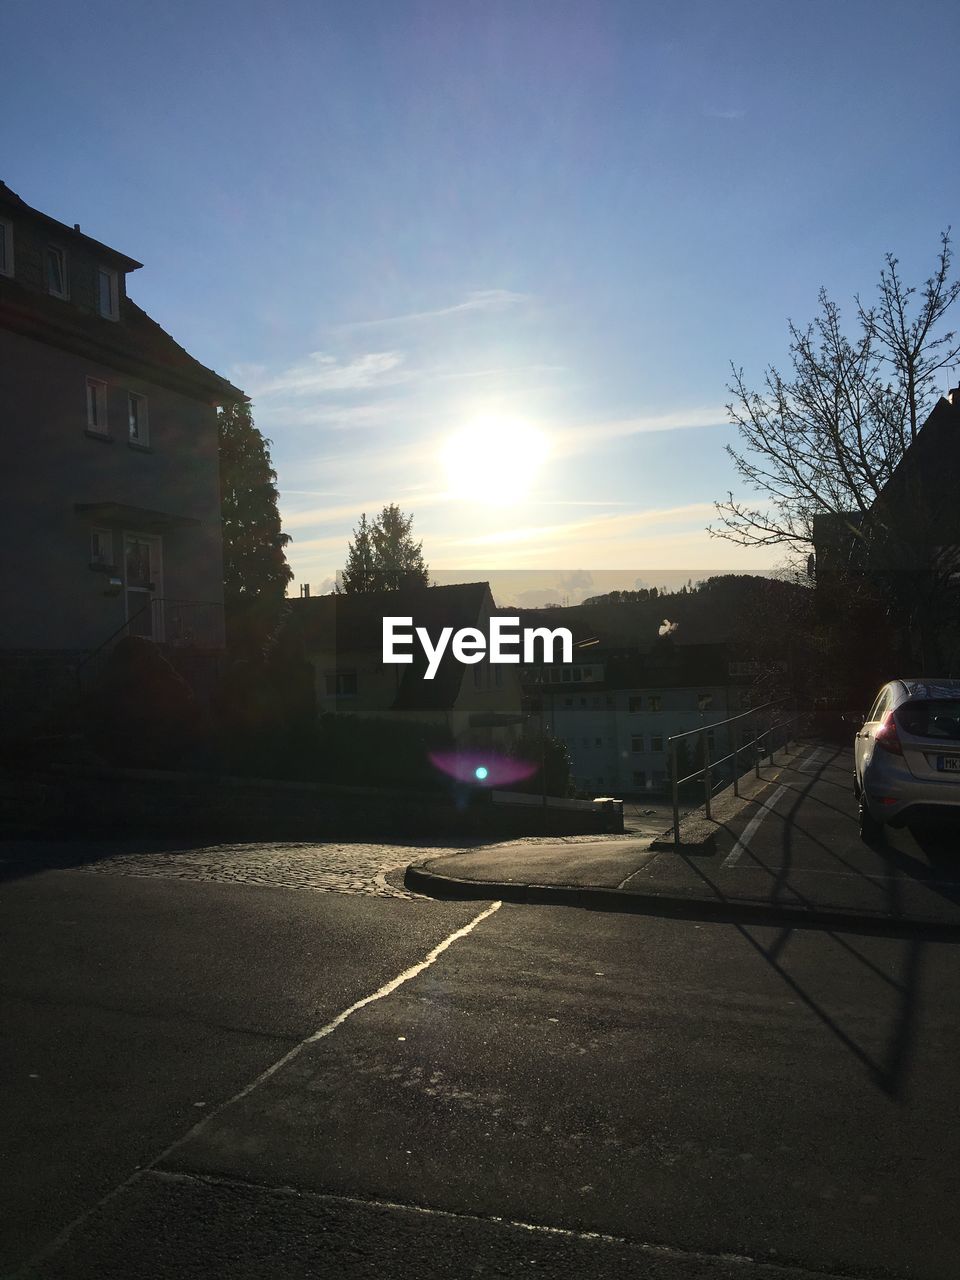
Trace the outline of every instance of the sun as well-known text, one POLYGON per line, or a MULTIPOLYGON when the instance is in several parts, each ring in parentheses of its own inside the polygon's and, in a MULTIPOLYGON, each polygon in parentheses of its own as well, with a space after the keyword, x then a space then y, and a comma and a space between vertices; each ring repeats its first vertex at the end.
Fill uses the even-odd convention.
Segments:
POLYGON ((441 458, 450 496, 470 501, 501 505, 518 501, 528 494, 548 453, 548 442, 544 433, 523 420, 498 415, 474 418, 448 438, 442 447, 441 458))

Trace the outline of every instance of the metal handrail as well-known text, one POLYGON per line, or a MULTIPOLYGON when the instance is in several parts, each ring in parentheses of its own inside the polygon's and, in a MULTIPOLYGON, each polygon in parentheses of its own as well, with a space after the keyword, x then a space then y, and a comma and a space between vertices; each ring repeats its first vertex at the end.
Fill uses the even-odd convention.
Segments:
POLYGON ((118 627, 95 649, 86 654, 76 665, 73 672, 79 688, 82 684, 82 674, 89 665, 104 655, 114 643, 127 634, 131 634, 130 630, 131 624, 158 605, 181 606, 187 605, 217 608, 223 610, 223 601, 187 600, 165 597, 153 597, 132 614, 118 627))
MULTIPOLYGON (((742 751, 761 745, 765 738, 771 742, 769 755, 771 766, 774 762, 775 748, 772 744, 774 731, 795 723, 800 718, 797 714, 768 727, 748 742, 739 742, 739 722, 775 707, 781 707, 788 702, 786 697, 767 702, 731 717, 668 737, 667 741, 670 757, 674 844, 675 848, 680 846, 679 787, 704 776, 704 805, 706 817, 711 818, 712 774, 715 767, 732 760, 734 796, 739 796, 739 756, 742 751), (677 745, 683 739, 696 735, 705 735, 709 731, 733 725, 734 751, 716 760, 710 760, 708 742, 704 742, 704 766, 683 778, 678 778, 677 757, 677 745)), ((760 761, 764 753, 758 750, 754 757, 756 778, 760 777, 760 761)))

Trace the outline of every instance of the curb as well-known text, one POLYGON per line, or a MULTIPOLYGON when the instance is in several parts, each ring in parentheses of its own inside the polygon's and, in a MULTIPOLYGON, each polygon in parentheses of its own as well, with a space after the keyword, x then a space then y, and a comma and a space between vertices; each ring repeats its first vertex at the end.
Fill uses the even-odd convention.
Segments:
POLYGON ((460 880, 411 864, 404 871, 403 882, 406 889, 435 898, 453 900, 498 900, 525 905, 558 905, 655 917, 721 923, 762 925, 821 930, 828 929, 856 934, 892 937, 913 937, 920 934, 931 940, 956 941, 960 938, 960 923, 921 919, 899 919, 879 915, 772 905, 758 902, 697 898, 588 886, 539 885, 515 882, 460 880))

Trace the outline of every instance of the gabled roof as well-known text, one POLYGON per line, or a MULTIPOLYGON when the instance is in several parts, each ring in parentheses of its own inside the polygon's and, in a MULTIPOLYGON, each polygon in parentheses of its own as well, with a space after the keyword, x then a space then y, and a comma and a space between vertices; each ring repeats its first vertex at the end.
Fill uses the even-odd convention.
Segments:
POLYGON ((30 206, 0 179, 0 211, 7 211, 10 215, 41 223, 59 239, 69 243, 82 243, 99 257, 127 273, 141 268, 143 264, 81 232, 78 223, 71 227, 30 206))
POLYGON ((0 327, 78 354, 108 366, 130 372, 180 391, 186 395, 216 403, 233 403, 247 398, 242 391, 195 359, 128 297, 124 299, 122 320, 116 321, 106 319, 24 286, 15 280, 0 277, 0 327))
MULTIPOLYGON (((107 319, 72 303, 25 286, 19 279, 0 277, 0 327, 69 351, 108 366, 160 383, 191 397, 219 405, 248 399, 243 392, 194 358, 127 296, 122 299, 120 320, 107 319)), ((31 207, 0 181, 0 214, 41 225, 68 246, 73 243, 125 273, 141 268, 142 263, 31 207)))
MULTIPOLYGON (((321 596, 292 601, 291 625, 309 652, 330 652, 346 655, 369 654, 382 655, 382 619, 387 616, 413 618, 412 627, 425 627, 434 641, 445 626, 455 630, 478 625, 485 602, 492 604, 488 582, 412 588, 397 591, 321 596)), ((458 697, 466 668, 447 650, 433 680, 425 681, 426 659, 421 646, 415 643, 412 648, 414 663, 395 667, 400 676, 398 691, 391 710, 435 710, 451 708, 458 697)))

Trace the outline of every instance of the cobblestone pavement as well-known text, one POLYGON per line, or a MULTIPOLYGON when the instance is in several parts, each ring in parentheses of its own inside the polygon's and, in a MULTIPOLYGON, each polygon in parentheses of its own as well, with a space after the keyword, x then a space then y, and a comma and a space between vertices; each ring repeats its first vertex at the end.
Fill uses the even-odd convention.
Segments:
POLYGON ((281 843, 273 844, 222 844, 199 849, 120 853, 74 868, 84 873, 177 878, 193 880, 286 887, 356 894, 370 894, 407 899, 420 897, 402 888, 402 874, 408 864, 454 850, 378 844, 328 843, 321 844, 281 843))

